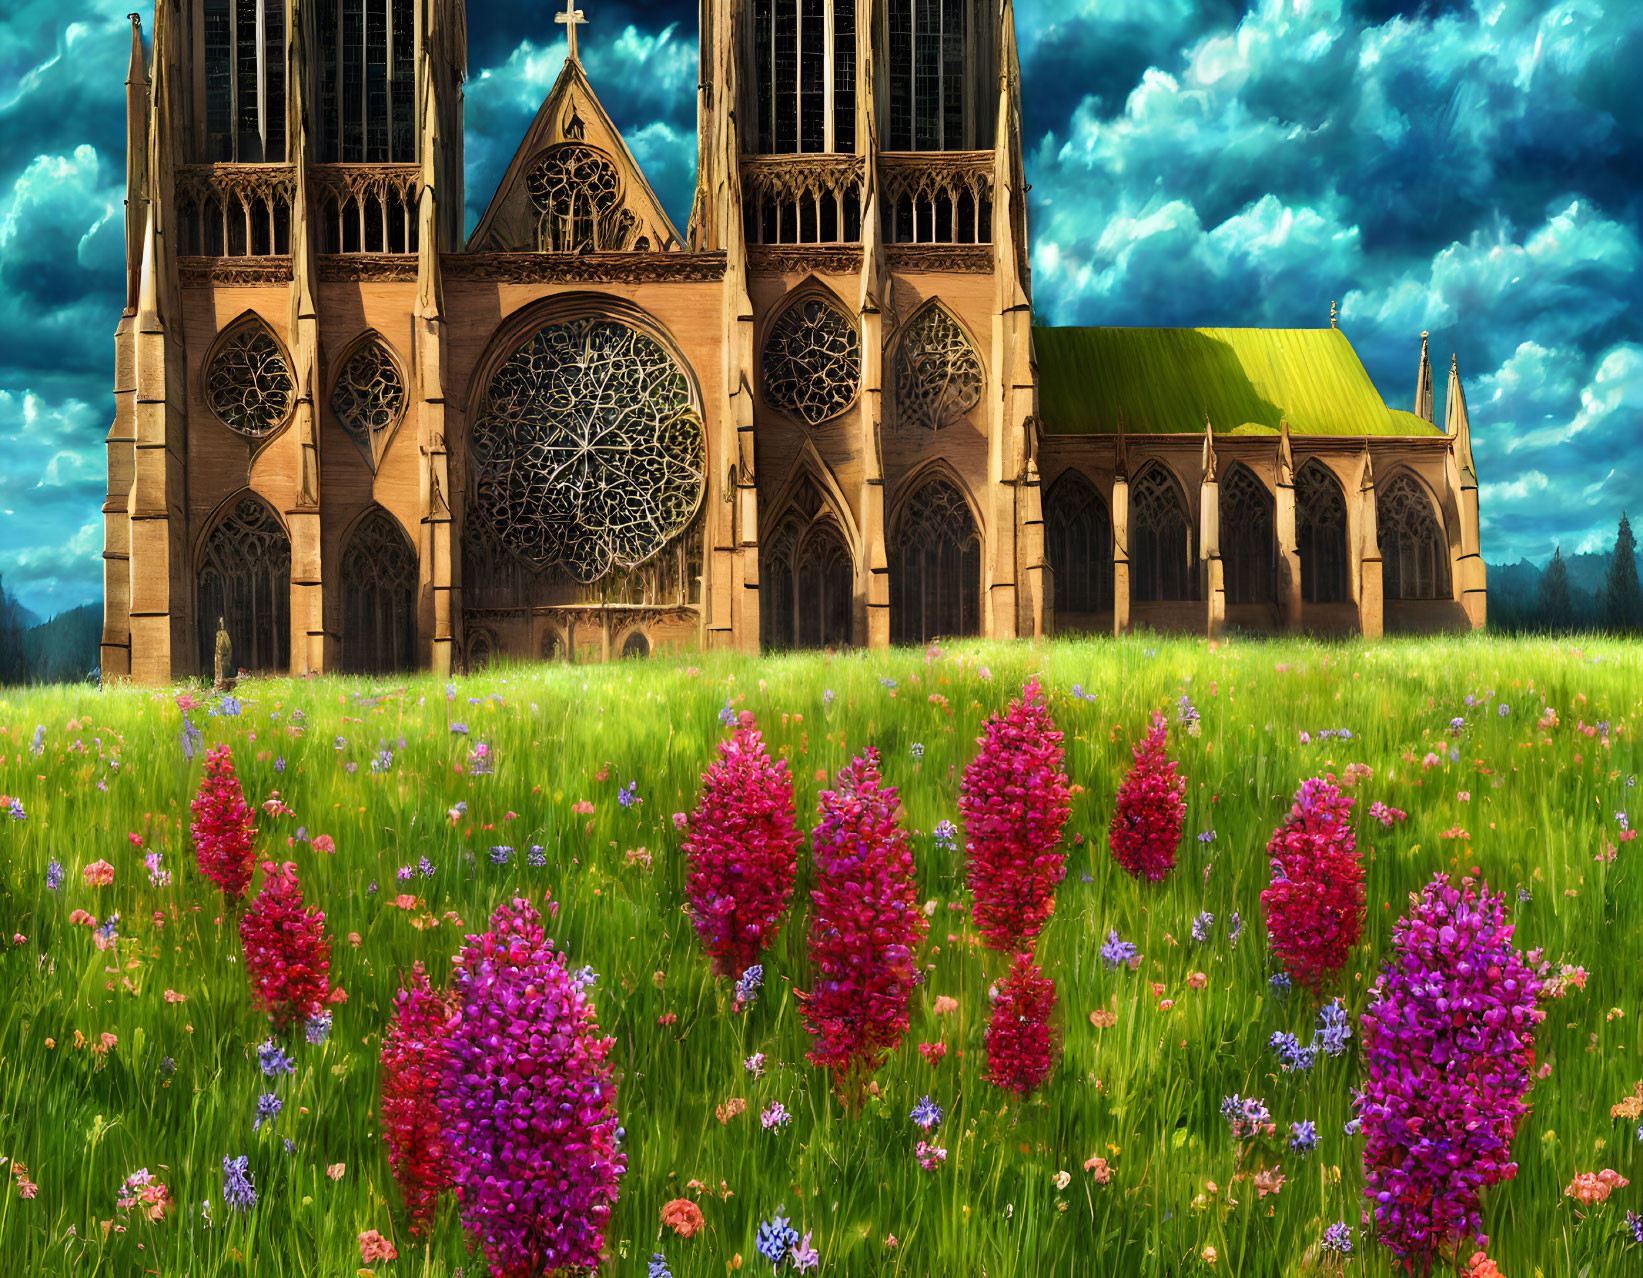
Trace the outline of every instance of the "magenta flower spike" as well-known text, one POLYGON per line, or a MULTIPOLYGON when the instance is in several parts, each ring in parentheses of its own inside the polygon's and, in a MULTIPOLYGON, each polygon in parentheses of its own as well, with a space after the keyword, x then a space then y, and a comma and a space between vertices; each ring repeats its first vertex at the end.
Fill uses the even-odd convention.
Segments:
POLYGON ((1316 994, 1343 968, 1361 932, 1364 903, 1362 866, 1351 821, 1353 799, 1342 794, 1331 775, 1327 779, 1311 778, 1302 784, 1290 812, 1271 837, 1267 849, 1272 865, 1272 882, 1262 893, 1272 954, 1291 978, 1316 994))
POLYGON ((1513 926, 1507 922, 1504 899, 1465 880, 1457 888, 1441 873, 1417 896, 1394 930, 1391 954, 1361 1020, 1368 1081, 1358 1102, 1364 1136, 1365 1196, 1372 1203, 1379 1239, 1412 1270, 1424 1273, 1441 1251, 1460 1253, 1468 1236, 1483 1248, 1480 1191, 1517 1173, 1509 1146, 1524 1115, 1534 1064, 1533 1029, 1545 1015, 1536 1006, 1542 983, 1512 944, 1513 926))
POLYGON ((614 1040, 602 1036, 584 986, 544 934, 538 912, 528 901, 518 898, 494 911, 491 930, 469 938, 456 960, 453 987, 457 1009, 447 1025, 445 1043, 451 1059, 438 1101, 464 1225, 483 1248, 493 1273, 508 1278, 596 1267, 626 1161, 619 1147, 616 1084, 607 1057, 614 1040))
POLYGON ((1003 716, 991 716, 979 741, 980 752, 965 769, 959 805, 965 824, 969 887, 973 896, 972 917, 986 945, 1005 952, 1036 937, 1055 912, 1055 890, 1067 871, 1060 837, 1071 810, 1068 779, 1062 768, 1062 737, 1044 704, 1039 682, 1030 679, 1003 716))
POLYGON ((1109 847, 1120 866, 1133 876, 1155 882, 1163 879, 1174 866, 1185 817, 1185 779, 1177 776, 1175 763, 1166 754, 1167 721, 1164 715, 1155 711, 1147 737, 1133 748, 1133 765, 1119 788, 1109 834, 1109 847))
POLYGON ((897 788, 881 785, 878 750, 871 749, 840 770, 836 789, 821 792, 818 804, 819 821, 812 834, 816 884, 813 889, 808 952, 816 976, 811 990, 798 993, 800 1012, 813 1041, 808 1061, 829 1071, 840 1101, 859 1111, 866 1080, 901 1042, 909 1026, 910 1002, 918 974, 916 952, 929 927, 919 907, 910 839, 896 824, 897 788))
POLYGON ((684 850, 689 864, 686 887, 693 923, 717 975, 738 978, 777 937, 796 879, 796 853, 801 837, 795 824, 793 788, 785 760, 772 761, 751 713, 744 711, 732 737, 719 745, 721 757, 705 771, 698 806, 687 820, 684 850))

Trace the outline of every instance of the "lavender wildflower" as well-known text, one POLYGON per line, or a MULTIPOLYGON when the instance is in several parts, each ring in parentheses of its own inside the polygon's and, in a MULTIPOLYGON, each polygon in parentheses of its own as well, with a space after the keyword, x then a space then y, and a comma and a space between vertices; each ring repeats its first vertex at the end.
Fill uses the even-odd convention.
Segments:
POLYGON ((910 1118, 924 1131, 929 1132, 939 1125, 943 1118, 943 1112, 930 1096, 925 1095, 911 1111, 910 1118))
POLYGON ((333 1014, 329 1011, 322 1011, 306 1019, 305 1028, 305 1038, 310 1045, 324 1045, 327 1041, 333 1022, 333 1014))
POLYGON ((630 781, 627 785, 619 788, 617 797, 619 805, 624 809, 632 807, 643 802, 636 794, 637 781, 630 781))
POLYGON ((253 1132, 259 1130, 264 1123, 270 1123, 277 1119, 283 1108, 284 1100, 272 1093, 266 1093, 258 1098, 256 1109, 256 1117, 253 1124, 253 1132))
POLYGON ((265 1077, 274 1077, 280 1074, 295 1074, 296 1067, 294 1063, 271 1037, 256 1049, 260 1068, 265 1077))
POLYGON ((1332 1225, 1326 1230, 1322 1240, 1323 1250, 1335 1252, 1343 1256, 1350 1255, 1353 1249, 1352 1232, 1346 1222, 1341 1221, 1332 1225))
POLYGON ((1318 1138, 1315 1123, 1310 1119, 1292 1123, 1289 1144, 1290 1149, 1304 1156, 1316 1149, 1318 1138))
POLYGON ((236 1158, 224 1157, 222 1165, 223 1193, 225 1203, 243 1213, 253 1209, 257 1202, 257 1194, 248 1167, 248 1156, 242 1155, 236 1158))
POLYGON ((492 863, 499 866, 504 866, 509 864, 514 849, 507 845, 496 845, 489 849, 489 858, 492 863))
POLYGON ((784 1216, 778 1214, 771 1221, 762 1223, 759 1227, 756 1240, 756 1246, 761 1255, 771 1262, 773 1269, 779 1267, 790 1251, 799 1241, 799 1235, 784 1216))
POLYGON ((51 858, 48 863, 46 875, 46 885, 49 890, 56 891, 60 888, 64 877, 64 871, 62 865, 55 858, 51 858))
POLYGON ((1214 924, 1214 914, 1208 911, 1201 911, 1194 919, 1191 926, 1191 938, 1195 943, 1204 944, 1210 939, 1211 930, 1214 924))
POLYGON ((1120 966, 1131 962, 1139 957, 1139 950, 1131 943, 1121 940, 1115 930, 1110 930, 1108 939, 1100 947, 1100 956, 1109 971, 1115 970, 1120 966))

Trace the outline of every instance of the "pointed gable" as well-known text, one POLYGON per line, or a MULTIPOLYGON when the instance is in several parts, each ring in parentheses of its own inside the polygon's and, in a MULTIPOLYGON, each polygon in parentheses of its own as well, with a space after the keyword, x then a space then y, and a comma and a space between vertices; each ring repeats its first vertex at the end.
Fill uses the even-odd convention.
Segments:
POLYGON ((604 252, 673 250, 681 247, 681 238, 611 119, 598 100, 578 59, 571 56, 525 135, 485 213, 466 246, 468 252, 604 252))

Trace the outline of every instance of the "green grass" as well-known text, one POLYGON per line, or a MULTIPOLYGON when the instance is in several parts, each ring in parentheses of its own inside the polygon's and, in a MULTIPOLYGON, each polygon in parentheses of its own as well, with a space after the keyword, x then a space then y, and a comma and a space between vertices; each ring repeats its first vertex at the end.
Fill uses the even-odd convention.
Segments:
MULTIPOLYGON (((207 744, 230 741, 253 804, 277 788, 296 816, 259 819, 259 853, 295 862, 335 941, 333 979, 348 992, 326 1047, 296 1043, 283 1116, 251 1134, 266 1020, 249 1010, 235 921, 194 869, 187 822, 202 759, 184 761, 175 691, 60 688, 0 697, 0 793, 21 798, 28 820, 0 820, 0 1154, 23 1163, 40 1192, 28 1201, 0 1168, 0 1251, 7 1274, 351 1275, 364 1228, 393 1236, 402 1255, 378 1274, 483 1273, 449 1207, 426 1245, 406 1237, 375 1117, 379 1039, 401 971, 421 957, 441 980, 462 937, 515 892, 562 902, 550 935, 600 974, 594 998, 618 1067, 629 1163, 602 1273, 639 1274, 659 1247, 681 1278, 767 1270, 753 1246, 757 1224, 780 1210, 815 1238, 825 1275, 1267 1275, 1333 1272, 1315 1253, 1324 1228, 1359 1215, 1362 1141, 1344 1135, 1360 1044, 1304 1076, 1279 1075, 1265 1042, 1279 1028, 1309 1036, 1314 1007, 1271 1000, 1258 894, 1268 878, 1264 844, 1303 778, 1360 762, 1375 773, 1356 793, 1410 812, 1392 831, 1359 815, 1369 905, 1364 938, 1339 986, 1356 1017, 1407 897, 1438 871, 1478 868, 1493 886, 1533 894, 1514 910, 1520 943, 1587 970, 1586 988, 1548 1006, 1537 1057, 1552 1066, 1516 1146, 1521 1172, 1486 1200, 1490 1253, 1508 1276, 1634 1273, 1641 1260, 1620 1229, 1625 1209, 1643 1207, 1643 1145, 1608 1110, 1642 1078, 1638 968, 1643 957, 1642 842, 1619 843, 1615 813, 1637 805, 1643 649, 1612 640, 1576 647, 1476 637, 1372 645, 1131 639, 1041 646, 953 645, 932 661, 923 652, 507 669, 442 683, 249 682, 240 718, 193 713, 207 744), (921 890, 936 910, 909 1041, 879 1075, 880 1099, 848 1118, 811 1067, 791 990, 807 981, 800 909, 767 957, 764 992, 746 1016, 731 1016, 682 912, 683 868, 671 814, 691 808, 727 702, 753 712, 795 774, 801 825, 810 826, 822 777, 870 744, 881 748, 916 838, 921 890), (968 943, 960 857, 939 852, 929 831, 957 814, 958 780, 982 726, 1032 672, 1042 672, 1078 790, 1068 831, 1069 871, 1038 955, 1058 984, 1065 1051, 1051 1085, 1021 1104, 981 1081, 988 988, 1005 961, 968 943), (1162 885, 1137 885, 1113 865, 1104 840, 1115 790, 1148 713, 1186 694, 1203 714, 1199 736, 1172 729, 1171 746, 1190 784, 1180 865, 1162 885), (1316 1119, 1322 1144, 1305 1160, 1274 1142, 1241 1164, 1218 1109, 1229 1092, 1264 1096, 1279 1124, 1316 1119), (179 1204, 172 1218, 103 1235, 121 1179, 141 1166, 159 1174, 179 1204), (659 1210, 694 1178, 734 1195, 700 1194, 708 1229, 690 1241, 659 1237, 659 1210), (945 1107, 946 1168, 921 1172, 908 1110, 927 1092, 945 1107), (1634 1181, 1582 1221, 1561 1191, 1574 1173, 1609 1167, 1634 1181), (427 855, 439 870, 419 892, 439 925, 419 930, 393 900, 396 869, 427 855), (242 1220, 222 1205, 221 1159, 248 1153, 261 1202, 242 1220), (1145 954, 1139 972, 1105 973, 1096 948, 1113 928, 1145 954), (121 914, 119 949, 102 953, 69 913, 121 914), (174 882, 153 888, 129 832, 163 853, 174 882), (1288 1179, 1273 1197, 1235 1175, 1277 1161, 1288 1179), (458 770, 479 738, 498 754, 494 776, 458 770), (762 1131, 757 1111, 778 1098, 796 1117, 784 1133, 762 1131), (114 886, 84 887, 81 868, 101 857, 117 867, 114 886), (299 827, 335 838, 334 856, 285 842, 299 827), (1193 915, 1216 914, 1213 943, 1190 943, 1193 915), (1349 727, 1354 738, 1301 744, 1299 731, 1349 727), (933 1070, 914 1047, 940 1038, 950 1054, 933 1070), (738 1095, 748 1111, 724 1126, 714 1107, 738 1095), (1082 1170, 1093 1154, 1111 1161, 1108 1185, 1082 1170), (644 803, 623 810, 615 793, 633 780, 644 803), (486 856, 496 843, 520 850, 505 869, 486 856), (770 1063, 757 1081, 740 1064, 756 1050, 770 1063), (395 751, 391 771, 370 770, 381 742, 395 751), (44 885, 52 857, 67 873, 59 892, 44 885), (937 1018, 934 996, 956 997, 959 1012, 937 1018), (1092 1027, 1095 1008, 1117 1010, 1114 1028, 1092 1027), (1234 910, 1246 921, 1236 949, 1226 939, 1234 910), (548 849, 543 868, 524 863, 531 843, 548 849), (119 1040, 104 1056, 89 1048, 105 1032, 119 1040), (1610 721, 1609 743, 1579 729, 1610 721)), ((1390 1274, 1384 1254, 1361 1240, 1347 1273, 1390 1274)))

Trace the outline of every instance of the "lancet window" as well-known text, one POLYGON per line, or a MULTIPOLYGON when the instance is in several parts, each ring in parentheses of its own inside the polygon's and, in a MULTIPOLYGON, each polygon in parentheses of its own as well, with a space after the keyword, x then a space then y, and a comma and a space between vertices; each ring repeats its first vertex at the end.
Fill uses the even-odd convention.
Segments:
POLYGON ((1159 464, 1148 466, 1130 485, 1129 536, 1132 599, 1137 602, 1188 601, 1198 596, 1188 507, 1178 485, 1159 464))
POLYGON ((1094 485, 1078 472, 1069 472, 1053 484, 1044 503, 1046 552, 1053 574, 1055 609, 1058 615, 1111 612, 1114 601, 1113 550, 1112 527, 1108 509, 1094 485))
POLYGON ((1302 602, 1308 604, 1332 604, 1350 602, 1350 571, 1348 555, 1347 512, 1344 496, 1339 484, 1324 465, 1312 459, 1295 474, 1297 546, 1300 563, 1302 602))
POLYGON ((203 11, 203 84, 206 134, 204 160, 213 163, 283 163, 286 159, 286 53, 284 0, 205 0, 203 11))
POLYGON ((379 507, 366 516, 351 535, 342 562, 343 612, 343 667, 346 672, 379 675, 413 669, 418 665, 416 650, 416 604, 418 584, 417 554, 392 516, 379 507))
POLYGON ((622 322, 604 318, 583 318, 550 324, 533 332, 496 367, 470 434, 474 504, 470 519, 488 526, 502 546, 536 569, 549 568, 584 585, 649 560, 692 525, 705 491, 705 435, 686 369, 658 340, 622 322))
POLYGON ((318 70, 318 151, 322 161, 348 163, 411 163, 418 159, 418 134, 415 109, 416 59, 418 41, 413 0, 317 0, 314 15, 318 70))
POLYGON ((230 638, 232 667, 249 671, 283 671, 290 665, 290 592, 291 546, 286 532, 268 504, 248 494, 239 499, 206 540, 196 576, 196 612, 200 657, 208 669, 212 664, 219 618, 223 621, 230 638))
POLYGON ((248 319, 228 330, 212 353, 206 372, 206 399, 213 413, 234 432, 253 438, 265 436, 283 424, 291 407, 295 388, 285 353, 263 323, 248 319))
POLYGON ((938 430, 961 423, 981 401, 986 378, 980 355, 960 324, 942 306, 931 304, 919 311, 908 324, 901 340, 896 367, 897 422, 938 430))
POLYGON ((754 0, 752 30, 757 109, 753 138, 757 153, 778 154, 806 152, 854 153, 856 148, 857 0, 754 0))
POLYGON ((397 366, 379 341, 367 340, 359 345, 342 366, 332 390, 330 406, 338 422, 374 467, 382 446, 403 415, 406 403, 406 390, 397 366))
POLYGON ((986 149, 991 141, 976 128, 977 121, 967 103, 966 88, 985 79, 987 73, 966 66, 971 56, 969 0, 889 0, 885 68, 889 98, 888 124, 884 145, 890 151, 926 151, 986 149))
POLYGON ((1406 473, 1399 473, 1375 490, 1378 539, 1382 557, 1383 597, 1395 600, 1429 600, 1449 597, 1447 544, 1430 496, 1418 480, 1406 473))
POLYGON ((861 353, 859 333, 841 309, 819 296, 806 296, 791 303, 776 320, 767 337, 762 358, 764 396, 768 403, 791 414, 814 427, 844 412, 856 400, 861 378, 861 353))
POLYGON ((855 592, 854 563, 836 521, 812 485, 806 485, 763 548, 760 576, 762 613, 761 624, 765 647, 775 649, 841 647, 851 642, 855 592))
POLYGON ((1219 535, 1226 600, 1229 604, 1269 603, 1275 601, 1275 567, 1277 551, 1274 497, 1247 466, 1235 462, 1224 472, 1219 485, 1219 535))
POLYGON ((922 644, 939 636, 970 636, 980 632, 981 540, 967 501, 951 481, 933 476, 911 496, 898 516, 890 549, 890 574, 893 642, 922 644))

